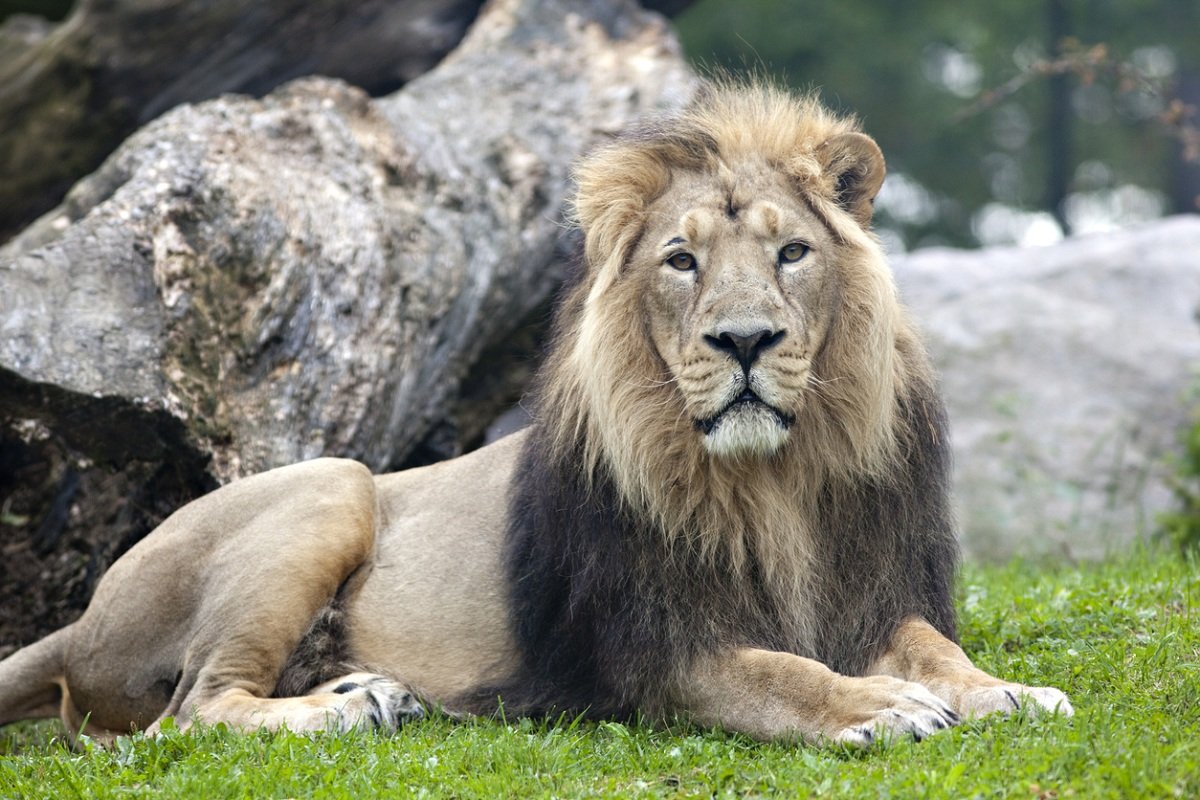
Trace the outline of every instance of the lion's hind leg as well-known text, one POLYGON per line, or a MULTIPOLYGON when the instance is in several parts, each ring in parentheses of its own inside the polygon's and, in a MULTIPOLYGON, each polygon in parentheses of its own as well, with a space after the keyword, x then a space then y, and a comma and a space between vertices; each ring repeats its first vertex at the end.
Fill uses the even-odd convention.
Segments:
POLYGON ((993 713, 1012 713, 1023 708, 1032 713, 1058 713, 1069 717, 1075 712, 1064 692, 1051 687, 1033 687, 1005 681, 990 675, 974 666, 959 646, 945 637, 924 620, 914 617, 903 622, 897 630, 887 651, 869 670, 871 674, 892 676, 921 684, 950 706, 962 717, 971 718, 993 713))
MULTIPOLYGON (((358 672, 345 675, 316 687, 303 696, 264 698, 242 688, 231 687, 192 709, 180 727, 188 728, 196 719, 203 723, 221 722, 241 731, 286 729, 295 732, 327 731, 344 732, 356 729, 374 729, 391 732, 407 722, 423 717, 423 708, 413 693, 400 683, 381 675, 358 672)), ((161 719, 147 730, 152 734, 159 730, 161 719)))
POLYGON ((216 540, 198 571, 196 605, 186 617, 187 633, 179 679, 170 699, 149 729, 158 731, 164 718, 173 716, 179 728, 188 729, 197 718, 207 724, 224 723, 236 729, 345 730, 363 725, 390 729, 419 713, 419 706, 405 687, 385 677, 363 674, 344 675, 353 669, 337 666, 329 652, 319 648, 308 680, 281 683, 302 644, 327 635, 337 639, 336 620, 341 604, 373 566, 378 511, 373 479, 365 467, 352 462, 323 459, 277 470, 232 484, 205 508, 196 509, 204 524, 174 537, 216 540))

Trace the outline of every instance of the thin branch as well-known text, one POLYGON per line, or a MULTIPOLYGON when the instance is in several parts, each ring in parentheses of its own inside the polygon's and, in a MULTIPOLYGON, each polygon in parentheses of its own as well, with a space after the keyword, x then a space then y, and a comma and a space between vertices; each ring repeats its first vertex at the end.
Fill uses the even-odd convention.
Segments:
POLYGON ((975 101, 954 115, 953 122, 960 123, 994 108, 1032 83, 1055 75, 1074 75, 1085 87, 1103 78, 1111 80, 1117 91, 1123 94, 1141 91, 1164 100, 1165 108, 1155 119, 1166 133, 1181 143, 1184 161, 1200 162, 1200 128, 1197 108, 1169 95, 1158 82, 1129 62, 1112 56, 1106 44, 1086 46, 1071 38, 1063 43, 1063 50, 1056 58, 1037 59, 1025 70, 999 86, 983 91, 975 101))

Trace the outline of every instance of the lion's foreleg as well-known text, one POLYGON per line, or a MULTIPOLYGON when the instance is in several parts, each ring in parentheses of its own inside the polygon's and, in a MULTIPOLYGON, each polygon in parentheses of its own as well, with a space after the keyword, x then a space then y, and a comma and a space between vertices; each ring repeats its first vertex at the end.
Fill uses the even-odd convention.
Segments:
POLYGON ((698 724, 718 726, 764 740, 801 740, 812 743, 835 742, 863 746, 899 732, 920 738, 957 722, 954 712, 922 686, 888 676, 848 677, 834 672, 819 662, 791 654, 748 648, 740 648, 699 660, 681 682, 676 698, 678 709, 698 724))
POLYGON ((960 647, 945 637, 924 620, 914 617, 908 619, 899 626, 887 650, 868 670, 868 674, 890 676, 921 684, 964 717, 975 717, 994 712, 1010 713, 1024 706, 1036 711, 1045 710, 1071 715, 1073 710, 1066 696, 1059 690, 1047 687, 1031 687, 1001 680, 975 667, 960 647))

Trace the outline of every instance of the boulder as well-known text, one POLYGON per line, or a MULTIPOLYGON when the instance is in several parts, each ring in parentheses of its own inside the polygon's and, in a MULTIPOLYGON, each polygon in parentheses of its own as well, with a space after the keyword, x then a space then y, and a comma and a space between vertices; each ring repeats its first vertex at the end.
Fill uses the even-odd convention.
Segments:
POLYGON ((521 391, 511 336, 530 349, 572 243, 561 218, 570 165, 579 154, 648 111, 684 102, 694 81, 663 18, 624 1, 495 0, 486 6, 460 46, 434 70, 378 101, 340 80, 304 78, 258 99, 235 95, 176 108, 138 131, 57 207, 0 250, 0 496, 6 558, 0 564, 0 644, 28 640, 74 615, 109 562, 182 502, 240 476, 319 455, 353 456, 378 471, 455 454, 481 437, 486 423, 521 391))
POLYGON ((969 252, 940 249, 919 251, 893 261, 902 295, 923 330, 941 377, 950 417, 955 457, 956 495, 967 555, 993 558, 1053 556, 1072 558, 1099 558, 1153 532, 1156 514, 1171 507, 1172 456, 1181 452, 1181 435, 1192 421, 1200 356, 1200 216, 1171 218, 1133 230, 1074 238, 1046 248, 996 248, 969 252))

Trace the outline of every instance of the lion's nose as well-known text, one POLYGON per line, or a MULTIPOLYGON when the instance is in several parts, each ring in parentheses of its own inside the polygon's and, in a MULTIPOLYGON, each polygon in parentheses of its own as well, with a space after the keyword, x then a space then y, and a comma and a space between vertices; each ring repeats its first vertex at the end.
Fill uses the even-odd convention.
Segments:
POLYGON ((726 353, 736 359, 744 371, 748 371, 761 354, 765 350, 781 341, 785 334, 785 330, 773 331, 764 328, 748 333, 731 330, 720 331, 714 335, 705 334, 704 338, 710 346, 726 353))

